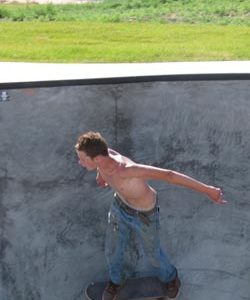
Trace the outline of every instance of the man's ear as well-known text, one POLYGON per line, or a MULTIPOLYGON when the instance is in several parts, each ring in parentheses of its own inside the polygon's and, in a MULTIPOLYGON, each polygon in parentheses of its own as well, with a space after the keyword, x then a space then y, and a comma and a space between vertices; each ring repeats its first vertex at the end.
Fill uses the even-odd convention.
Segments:
POLYGON ((92 161, 96 163, 100 162, 100 158, 101 160, 100 155, 98 155, 96 156, 91 160, 94 160, 92 161))

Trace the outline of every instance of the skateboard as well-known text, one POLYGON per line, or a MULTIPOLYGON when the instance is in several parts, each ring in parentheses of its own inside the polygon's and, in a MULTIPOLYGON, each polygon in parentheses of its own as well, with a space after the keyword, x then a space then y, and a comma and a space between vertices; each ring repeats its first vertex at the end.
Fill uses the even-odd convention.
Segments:
MULTIPOLYGON (((132 300, 130 299, 137 300, 167 300, 168 298, 166 294, 166 289, 162 283, 156 278, 152 277, 145 278, 129 279, 121 289, 118 294, 117 300, 132 300)), ((102 300, 102 294, 106 286, 107 282, 103 281, 101 282, 92 282, 86 287, 85 294, 88 300, 102 300)))

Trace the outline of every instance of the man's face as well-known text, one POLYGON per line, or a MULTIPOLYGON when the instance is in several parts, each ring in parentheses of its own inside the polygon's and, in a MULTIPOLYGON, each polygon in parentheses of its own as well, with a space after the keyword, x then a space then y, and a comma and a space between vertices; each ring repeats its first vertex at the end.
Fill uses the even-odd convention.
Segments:
POLYGON ((97 166, 94 160, 95 159, 93 159, 84 152, 82 151, 76 151, 79 159, 78 163, 83 167, 90 171, 91 170, 93 170, 97 168, 97 166))

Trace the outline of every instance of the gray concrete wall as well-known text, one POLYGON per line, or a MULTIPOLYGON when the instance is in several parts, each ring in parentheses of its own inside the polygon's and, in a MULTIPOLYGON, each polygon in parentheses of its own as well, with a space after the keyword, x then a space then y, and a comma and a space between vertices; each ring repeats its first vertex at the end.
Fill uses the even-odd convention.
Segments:
POLYGON ((163 247, 167 249, 173 263, 178 267, 183 284, 180 300, 216 300, 250 299, 250 194, 249 190, 250 176, 250 85, 249 81, 191 81, 187 82, 165 82, 27 89, 9 90, 10 102, 0 102, 0 289, 0 300, 74 300, 83 299, 83 289, 89 281, 105 277, 104 240, 107 213, 112 196, 112 190, 98 188, 95 183, 95 176, 93 172, 88 173, 78 165, 73 146, 79 134, 88 130, 97 130, 103 134, 112 147, 140 162, 177 170, 210 184, 221 186, 230 204, 218 207, 203 196, 188 190, 161 182, 151 182, 159 193, 161 212, 161 234, 163 247))

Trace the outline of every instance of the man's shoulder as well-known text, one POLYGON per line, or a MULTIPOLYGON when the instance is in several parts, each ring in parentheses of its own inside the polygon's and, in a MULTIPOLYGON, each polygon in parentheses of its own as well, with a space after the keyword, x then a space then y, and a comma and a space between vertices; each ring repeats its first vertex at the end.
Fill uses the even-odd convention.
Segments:
POLYGON ((108 153, 112 155, 119 155, 121 154, 116 151, 116 150, 109 148, 108 149, 108 153))

